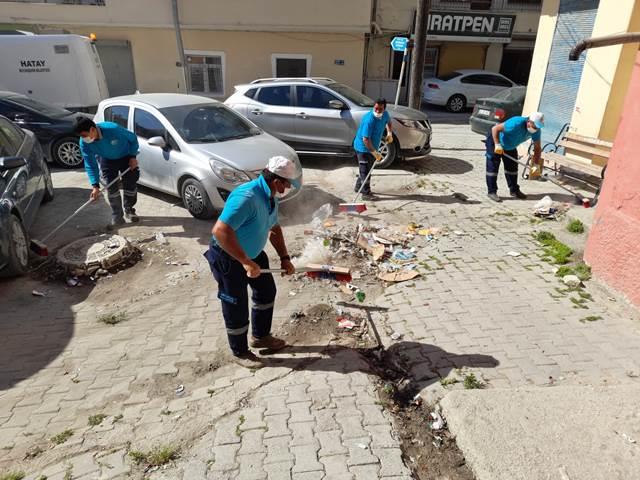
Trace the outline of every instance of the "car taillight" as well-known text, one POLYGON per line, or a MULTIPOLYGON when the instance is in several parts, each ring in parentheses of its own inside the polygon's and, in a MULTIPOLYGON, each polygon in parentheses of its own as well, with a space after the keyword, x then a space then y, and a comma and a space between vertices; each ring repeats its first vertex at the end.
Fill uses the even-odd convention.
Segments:
POLYGON ((429 83, 427 84, 428 88, 437 89, 439 89, 439 85, 434 83, 429 83))
POLYGON ((497 120, 502 121, 506 115, 505 111, 503 109, 499 108, 497 108, 494 113, 494 118, 497 120))
POLYGON ((478 111, 479 107, 476 105, 475 105, 473 110, 472 115, 475 115, 478 111))

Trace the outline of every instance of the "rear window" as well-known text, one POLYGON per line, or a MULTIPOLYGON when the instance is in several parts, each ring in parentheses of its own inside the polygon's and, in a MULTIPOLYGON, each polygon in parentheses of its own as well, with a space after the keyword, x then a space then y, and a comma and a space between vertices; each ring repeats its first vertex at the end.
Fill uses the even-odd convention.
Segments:
POLYGON ((253 99, 258 89, 256 88, 252 88, 248 90, 244 93, 244 95, 245 97, 253 99))
POLYGON ((455 71, 435 77, 442 81, 447 81, 453 79, 462 75, 460 72, 455 71))
POLYGON ((109 106, 104 111, 104 117, 105 121, 109 121, 117 124, 127 129, 128 124, 129 108, 128 106, 109 106))
POLYGON ((511 87, 501 91, 494 95, 494 98, 502 100, 518 102, 523 101, 526 93, 526 87, 511 87))
POLYGON ((24 96, 12 96, 4 98, 6 102, 25 108, 33 112, 49 117, 58 118, 71 115, 71 112, 63 108, 50 104, 41 102, 30 97, 24 96))
POLYGON ((1 157, 17 155, 23 142, 24 137, 24 133, 4 119, 0 119, 0 155, 1 157))

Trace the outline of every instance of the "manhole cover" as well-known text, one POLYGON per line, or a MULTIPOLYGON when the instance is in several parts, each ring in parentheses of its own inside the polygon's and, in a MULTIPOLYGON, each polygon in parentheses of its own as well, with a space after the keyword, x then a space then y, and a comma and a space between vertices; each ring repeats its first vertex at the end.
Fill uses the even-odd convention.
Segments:
POLYGON ((64 247, 58 251, 57 259, 60 264, 72 269, 85 269, 93 267, 101 267, 105 269, 109 269, 122 262, 131 254, 131 247, 125 238, 121 236, 113 234, 104 234, 102 235, 88 237, 80 239, 64 247))

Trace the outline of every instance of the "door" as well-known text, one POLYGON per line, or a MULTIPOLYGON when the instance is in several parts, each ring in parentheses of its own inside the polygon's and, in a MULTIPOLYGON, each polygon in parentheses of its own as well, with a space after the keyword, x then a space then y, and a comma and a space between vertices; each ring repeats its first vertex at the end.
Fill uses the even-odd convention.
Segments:
POLYGON ((570 123, 574 109, 583 70, 586 55, 581 55, 578 61, 568 61, 570 49, 581 39, 591 37, 599 2, 598 0, 560 0, 558 16, 538 110, 545 114, 545 126, 542 130, 542 143, 553 142, 565 124, 570 123))
POLYGON ((520 85, 527 85, 533 57, 533 48, 504 48, 500 69, 500 73, 520 85))
POLYGON ((169 142, 168 132, 157 116, 152 112, 136 107, 134 111, 133 122, 134 131, 138 137, 140 149, 138 157, 141 172, 140 183, 168 192, 174 192, 176 183, 172 173, 172 161, 170 151, 156 146, 150 146, 147 142, 150 138, 158 136, 164 138, 167 143, 169 142))
POLYGON ((334 100, 345 103, 334 95, 321 88, 314 86, 295 85, 296 98, 295 117, 294 122, 297 141, 303 149, 306 144, 317 150, 323 151, 330 150, 343 150, 351 145, 355 132, 352 127, 354 123, 347 106, 343 111, 331 107, 329 102, 334 100))
POLYGON ((467 105, 473 105, 476 101, 479 98, 491 96, 491 94, 485 79, 482 78, 486 75, 475 74, 465 76, 460 79, 461 89, 460 93, 464 94, 467 100, 467 105))
POLYGON ((263 87, 257 92, 254 101, 249 104, 247 110, 247 118, 281 140, 290 142, 295 141, 294 108, 292 100, 291 86, 287 85, 263 87))
POLYGON ((109 95, 112 97, 135 93, 136 89, 136 84, 133 61, 130 43, 126 40, 99 40, 96 45, 104 73, 106 78, 109 95))

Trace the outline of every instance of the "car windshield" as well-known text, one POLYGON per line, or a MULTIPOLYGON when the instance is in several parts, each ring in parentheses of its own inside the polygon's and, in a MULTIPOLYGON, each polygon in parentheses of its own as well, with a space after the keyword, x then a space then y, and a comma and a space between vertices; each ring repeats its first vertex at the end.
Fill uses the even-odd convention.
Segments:
POLYGON ((515 87, 509 88, 502 90, 496 94, 495 94, 493 98, 502 100, 518 102, 523 101, 526 93, 526 87, 515 87))
POLYGON ((447 81, 453 79, 462 75, 462 73, 456 71, 445 74, 435 77, 439 80, 443 81, 447 81))
POLYGON ((159 110, 173 126, 184 140, 189 143, 205 143, 218 142, 249 137, 261 133, 260 129, 250 124, 239 115, 222 105, 206 103, 163 108, 159 110))
POLYGON ((67 116, 72 114, 72 112, 60 107, 54 105, 43 103, 32 98, 24 96, 13 96, 5 98, 7 102, 45 116, 56 118, 67 116))
POLYGON ((370 107, 374 106, 375 102, 370 98, 354 89, 343 84, 337 83, 330 83, 325 86, 346 98, 353 103, 361 107, 370 107))

